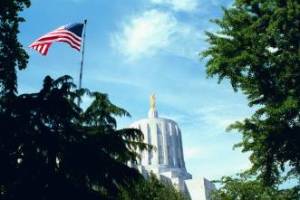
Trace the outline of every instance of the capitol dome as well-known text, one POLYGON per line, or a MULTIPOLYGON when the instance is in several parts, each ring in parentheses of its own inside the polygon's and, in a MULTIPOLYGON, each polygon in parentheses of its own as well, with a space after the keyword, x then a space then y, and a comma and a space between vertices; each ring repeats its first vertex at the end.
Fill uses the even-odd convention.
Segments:
POLYGON ((148 113, 148 118, 142 119, 135 122, 130 125, 131 128, 136 128, 142 131, 144 135, 144 142, 148 144, 153 145, 156 149, 141 152, 141 159, 138 165, 141 169, 141 171, 150 172, 150 171, 158 175, 162 175, 172 179, 171 181, 179 190, 184 191, 185 189, 184 184, 184 180, 193 178, 187 171, 185 167, 182 142, 181 131, 177 123, 171 119, 161 118, 158 116, 158 112, 156 108, 156 103, 154 94, 150 98, 150 109, 148 113))

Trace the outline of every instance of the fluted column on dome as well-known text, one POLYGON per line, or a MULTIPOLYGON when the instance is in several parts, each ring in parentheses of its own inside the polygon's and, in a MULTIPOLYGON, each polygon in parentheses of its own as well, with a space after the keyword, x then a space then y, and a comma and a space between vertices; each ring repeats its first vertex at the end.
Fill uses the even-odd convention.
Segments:
POLYGON ((158 141, 158 139, 157 124, 152 120, 148 123, 150 123, 151 137, 151 143, 152 141, 151 145, 154 145, 156 148, 156 150, 152 151, 152 155, 153 155, 151 159, 152 166, 153 165, 157 165, 159 164, 158 159, 159 161, 158 155, 159 157, 158 141))
POLYGON ((163 141, 164 157, 164 163, 162 164, 167 165, 169 164, 168 153, 168 134, 167 130, 166 125, 165 123, 162 123, 162 129, 163 137, 163 141))
POLYGON ((182 139, 181 130, 177 127, 178 142, 179 148, 178 146, 179 151, 178 156, 179 154, 179 160, 180 166, 181 168, 185 168, 184 158, 183 154, 182 139))
POLYGON ((170 126, 171 131, 170 134, 171 132, 171 137, 172 147, 171 145, 172 151, 172 159, 173 165, 174 167, 178 167, 177 152, 177 142, 176 129, 174 124, 171 124, 171 128, 170 126))

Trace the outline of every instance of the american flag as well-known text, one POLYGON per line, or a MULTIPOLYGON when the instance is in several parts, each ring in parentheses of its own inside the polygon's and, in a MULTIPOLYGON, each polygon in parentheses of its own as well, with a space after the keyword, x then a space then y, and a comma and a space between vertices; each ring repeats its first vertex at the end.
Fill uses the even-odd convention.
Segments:
POLYGON ((58 28, 42 36, 32 43, 29 47, 30 47, 36 50, 43 55, 47 55, 49 49, 53 42, 64 42, 68 43, 71 47, 79 51, 80 51, 82 38, 82 34, 84 25, 83 23, 72 23, 74 24, 65 25, 58 28))

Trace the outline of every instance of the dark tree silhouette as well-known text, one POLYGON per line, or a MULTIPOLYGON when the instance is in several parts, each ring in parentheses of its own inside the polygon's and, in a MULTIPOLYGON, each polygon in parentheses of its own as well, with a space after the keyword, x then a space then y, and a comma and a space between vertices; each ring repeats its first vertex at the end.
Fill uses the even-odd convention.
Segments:
POLYGON ((70 77, 65 76, 53 81, 49 76, 45 78, 43 88, 39 93, 18 95, 12 102, 10 112, 0 112, 0 157, 1 161, 0 180, 0 195, 1 199, 75 199, 90 199, 113 198, 117 195, 118 187, 126 186, 132 182, 141 178, 137 170, 130 168, 125 164, 129 161, 136 161, 138 149, 146 149, 147 145, 141 142, 143 138, 142 133, 135 129, 125 129, 117 130, 115 116, 129 116, 128 112, 114 105, 108 100, 107 95, 99 93, 90 93, 86 91, 94 100, 84 113, 75 103, 77 94, 70 77))
MULTIPOLYGON (((18 12, 22 11, 25 8, 30 6, 30 0, 1 0, 0 7, 0 95, 4 96, 11 97, 17 93, 17 88, 16 67, 19 69, 24 69, 26 67, 28 56, 22 47, 22 45, 18 42, 17 35, 19 32, 19 23, 24 21, 24 19, 18 16, 18 12)), ((3 97, 2 100, 6 100, 3 97)))
POLYGON ((25 20, 18 16, 18 12, 31 5, 29 0, 1 0, 0 9, 0 146, 0 199, 14 200, 29 199, 33 200, 62 199, 111 199, 116 198, 119 187, 124 187, 134 181, 142 178, 138 171, 128 167, 126 163, 138 159, 137 149, 142 150, 148 147, 143 141, 143 136, 140 131, 133 129, 125 129, 117 130, 115 116, 129 116, 128 112, 112 104, 106 95, 96 92, 92 93, 87 90, 77 91, 70 76, 64 76, 55 80, 48 76, 45 79, 42 89, 37 93, 17 95, 17 84, 16 69, 25 69, 28 57, 17 39, 19 23, 25 20), (86 111, 82 111, 75 103, 75 99, 86 93, 94 100, 86 111))

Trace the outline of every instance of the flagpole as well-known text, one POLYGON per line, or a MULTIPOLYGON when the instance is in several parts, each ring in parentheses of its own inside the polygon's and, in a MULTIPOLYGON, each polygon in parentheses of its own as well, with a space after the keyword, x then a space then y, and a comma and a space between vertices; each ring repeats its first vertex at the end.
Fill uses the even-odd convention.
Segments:
MULTIPOLYGON (((84 22, 83 37, 82 47, 82 51, 81 51, 82 53, 80 67, 79 81, 79 85, 78 89, 80 90, 82 87, 82 80, 83 72, 84 58, 85 46, 86 30, 87 21, 85 18, 84 22)), ((78 101, 78 107, 80 107, 80 103, 81 99, 79 96, 78 101)))

